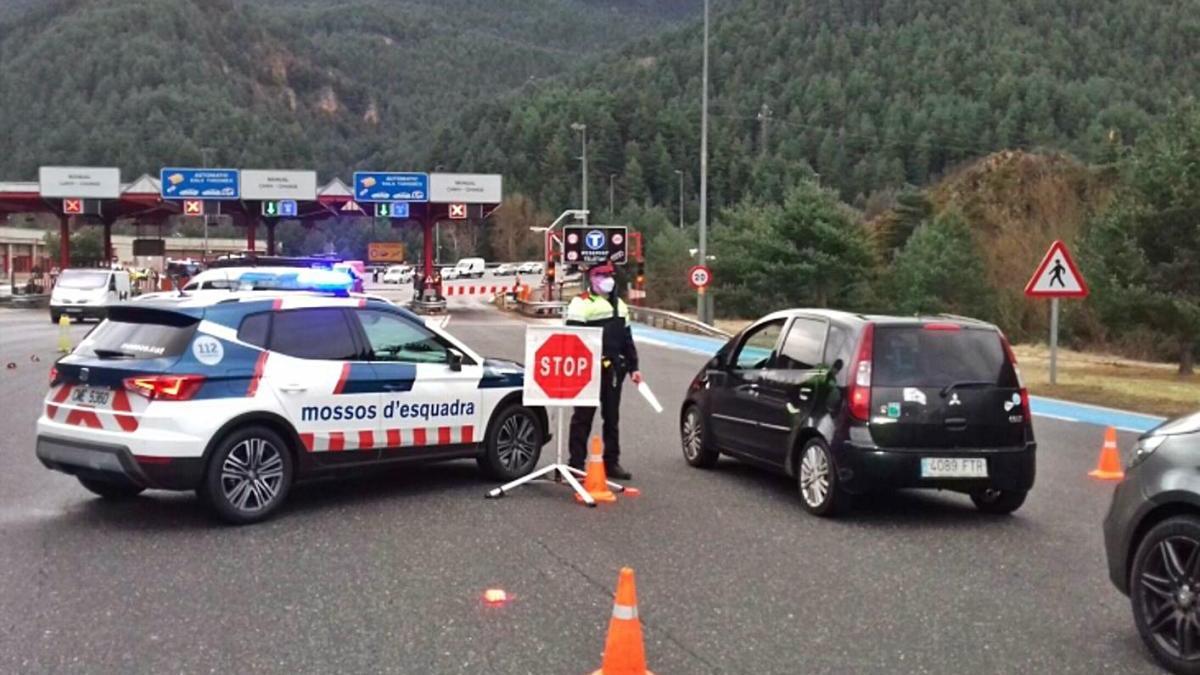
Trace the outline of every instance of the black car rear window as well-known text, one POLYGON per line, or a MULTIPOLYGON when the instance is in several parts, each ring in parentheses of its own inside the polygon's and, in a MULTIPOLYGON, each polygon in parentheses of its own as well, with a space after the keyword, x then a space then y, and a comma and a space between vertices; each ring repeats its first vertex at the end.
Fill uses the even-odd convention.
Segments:
POLYGON ((80 355, 108 359, 145 359, 180 356, 187 348, 198 325, 198 319, 185 315, 171 312, 151 311, 114 311, 111 317, 99 325, 80 345, 76 353, 80 355))
POLYGON ((955 330, 930 329, 922 326, 900 327, 877 327, 874 332, 872 385, 886 387, 942 387, 955 382, 991 382, 1003 387, 1017 387, 1015 372, 1008 362, 998 333, 990 329, 962 328, 955 330))
POLYGON ((309 308, 278 312, 274 316, 271 331, 271 350, 298 358, 317 360, 353 360, 359 357, 351 328, 344 312, 337 308, 309 308))

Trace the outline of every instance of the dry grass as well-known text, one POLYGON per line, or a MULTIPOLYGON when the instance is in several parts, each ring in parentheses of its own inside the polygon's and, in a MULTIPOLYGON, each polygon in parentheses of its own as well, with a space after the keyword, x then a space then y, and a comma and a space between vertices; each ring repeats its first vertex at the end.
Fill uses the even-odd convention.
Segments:
POLYGON ((1200 408, 1200 376, 1178 376, 1176 365, 1132 360, 1110 355, 1078 352, 1059 348, 1056 385, 1049 385, 1049 348, 1039 344, 1014 346, 1024 379, 1032 394, 1170 417, 1194 412, 1200 408))

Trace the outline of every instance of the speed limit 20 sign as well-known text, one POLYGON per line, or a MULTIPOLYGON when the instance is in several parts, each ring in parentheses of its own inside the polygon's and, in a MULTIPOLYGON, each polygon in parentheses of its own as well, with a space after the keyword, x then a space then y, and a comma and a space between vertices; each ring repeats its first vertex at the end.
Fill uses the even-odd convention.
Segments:
POLYGON ((698 291, 702 292, 710 285, 712 278, 711 271, 706 266, 700 265, 696 265, 691 268, 688 273, 688 279, 691 286, 698 291))
POLYGON ((597 328, 554 326, 528 326, 526 331, 525 370, 523 396, 525 405, 550 406, 599 406, 600 365, 602 344, 602 330, 597 328))

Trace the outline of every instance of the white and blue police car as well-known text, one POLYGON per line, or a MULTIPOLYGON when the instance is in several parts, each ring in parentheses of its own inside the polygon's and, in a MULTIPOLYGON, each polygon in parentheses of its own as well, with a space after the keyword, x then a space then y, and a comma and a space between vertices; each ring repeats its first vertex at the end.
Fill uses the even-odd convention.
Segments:
POLYGON ((378 299, 346 292, 257 292, 171 296, 113 306, 107 319, 53 367, 44 412, 37 424, 36 455, 46 467, 74 475, 84 487, 105 498, 128 498, 148 489, 193 490, 223 519, 237 524, 262 520, 278 510, 296 480, 348 469, 405 462, 475 458, 488 477, 507 481, 532 471, 549 436, 545 410, 522 405, 523 368, 517 363, 480 357, 454 337, 426 324, 413 313, 378 299))

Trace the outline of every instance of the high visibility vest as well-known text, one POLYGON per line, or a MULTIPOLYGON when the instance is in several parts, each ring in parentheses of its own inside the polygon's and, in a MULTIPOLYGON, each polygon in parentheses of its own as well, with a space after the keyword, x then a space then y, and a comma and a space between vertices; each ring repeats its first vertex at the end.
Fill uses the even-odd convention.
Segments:
MULTIPOLYGON (((605 296, 588 293, 573 298, 567 308, 565 316, 566 321, 587 324, 606 322, 614 317, 613 306, 605 296)), ((621 319, 624 324, 628 324, 629 320, 628 306, 618 297, 615 317, 621 319)))

